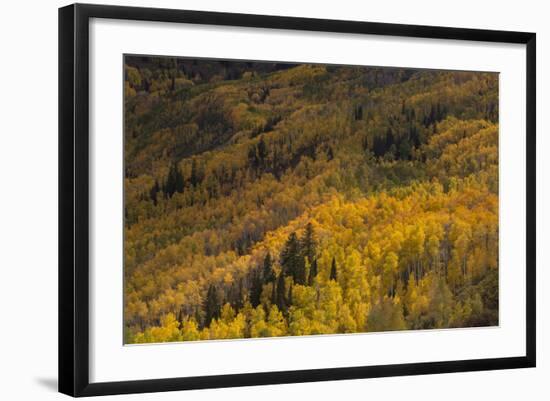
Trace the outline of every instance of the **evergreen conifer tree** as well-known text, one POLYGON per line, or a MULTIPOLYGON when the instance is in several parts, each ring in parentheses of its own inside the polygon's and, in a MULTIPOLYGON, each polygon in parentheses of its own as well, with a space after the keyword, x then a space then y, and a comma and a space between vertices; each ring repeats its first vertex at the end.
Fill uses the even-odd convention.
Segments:
POLYGON ((312 263, 316 256, 316 246, 317 246, 313 227, 311 223, 307 223, 305 231, 301 241, 301 246, 302 256, 308 258, 309 263, 312 263))
POLYGON ((305 284, 306 279, 305 274, 305 266, 304 259, 301 253, 301 248, 300 243, 297 238, 296 233, 292 232, 290 235, 281 254, 281 265, 286 276, 292 276, 296 284, 305 284))
POLYGON ((220 314, 220 306, 217 289, 214 285, 210 285, 207 294, 204 307, 205 311, 205 327, 209 326, 213 319, 219 318, 220 314))
POLYGON ((311 286, 314 284, 314 280, 318 273, 318 270, 317 261, 315 258, 312 263, 311 263, 308 280, 308 285, 311 286))
POLYGON ((272 261, 270 253, 268 252, 265 257, 264 259, 263 268, 263 277, 264 283, 274 282, 275 278, 274 272, 272 266, 272 261))
POLYGON ((276 304, 280 311, 285 311, 287 306, 286 297, 285 281, 285 277, 282 271, 279 275, 277 282, 276 295, 276 304))
POLYGON ((159 185, 158 180, 155 180, 155 184, 153 186, 150 191, 150 197, 153 202, 153 203, 156 207, 157 203, 157 195, 160 190, 160 186, 159 185))
POLYGON ((333 257, 331 266, 330 275, 330 280, 332 280, 336 281, 337 279, 337 266, 335 258, 333 257))

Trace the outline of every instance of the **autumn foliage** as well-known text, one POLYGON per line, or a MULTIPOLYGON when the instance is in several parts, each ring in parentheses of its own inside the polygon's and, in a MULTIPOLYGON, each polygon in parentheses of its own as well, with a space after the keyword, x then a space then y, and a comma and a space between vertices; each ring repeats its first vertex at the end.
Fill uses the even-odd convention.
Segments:
POLYGON ((133 343, 285 336, 398 330, 489 326, 498 325, 498 75, 490 73, 311 65, 227 62, 126 56, 125 63, 125 343, 133 343))

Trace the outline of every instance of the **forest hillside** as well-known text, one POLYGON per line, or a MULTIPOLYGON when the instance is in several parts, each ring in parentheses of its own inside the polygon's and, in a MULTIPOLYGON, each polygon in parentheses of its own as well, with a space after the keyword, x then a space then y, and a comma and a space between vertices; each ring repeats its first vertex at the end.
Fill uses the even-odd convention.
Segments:
POLYGON ((385 68, 236 62, 125 56, 125 262, 125 343, 135 343, 483 326, 498 325, 498 74, 385 68))

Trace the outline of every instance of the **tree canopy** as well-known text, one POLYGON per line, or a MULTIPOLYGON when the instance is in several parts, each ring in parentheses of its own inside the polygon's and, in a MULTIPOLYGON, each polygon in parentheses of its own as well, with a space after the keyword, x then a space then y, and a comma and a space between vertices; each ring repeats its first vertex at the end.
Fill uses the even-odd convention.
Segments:
POLYGON ((124 257, 125 293, 125 343, 138 343, 498 325, 498 76, 490 73, 421 70, 389 68, 226 62, 125 56, 125 228, 124 257))

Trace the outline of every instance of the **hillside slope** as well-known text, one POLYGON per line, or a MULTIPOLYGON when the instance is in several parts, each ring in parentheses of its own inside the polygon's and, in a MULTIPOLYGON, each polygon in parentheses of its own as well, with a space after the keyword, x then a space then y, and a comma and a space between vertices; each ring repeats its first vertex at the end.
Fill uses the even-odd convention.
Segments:
POLYGON ((125 329, 127 343, 494 325, 498 324, 498 78, 497 74, 354 67, 217 62, 127 57, 125 68, 125 329))

